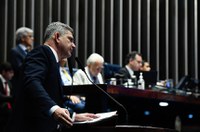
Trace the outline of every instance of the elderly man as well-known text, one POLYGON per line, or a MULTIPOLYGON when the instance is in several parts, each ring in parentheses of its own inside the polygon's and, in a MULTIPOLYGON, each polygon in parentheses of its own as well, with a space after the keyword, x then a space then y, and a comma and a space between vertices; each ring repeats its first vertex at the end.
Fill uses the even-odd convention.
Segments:
POLYGON ((25 27, 19 27, 21 28, 17 29, 16 34, 16 40, 17 46, 11 49, 10 56, 9 60, 12 65, 13 68, 15 73, 15 76, 17 76, 19 71, 18 71, 20 67, 21 66, 24 59, 27 54, 27 52, 29 52, 31 46, 32 48, 33 40, 34 40, 33 37, 33 30, 29 28, 25 27))
POLYGON ((73 78, 74 84, 80 85, 85 84, 91 84, 90 80, 91 81, 92 81, 97 84, 102 84, 104 83, 103 78, 101 73, 103 66, 104 60, 102 56, 96 53, 94 53, 90 55, 87 60, 87 67, 86 65, 85 70, 86 74, 80 69, 74 74, 73 78), (87 74, 87 76, 85 75, 87 74), (88 78, 89 76, 89 80, 88 78))
POLYGON ((33 45, 34 38, 33 37, 33 30, 29 28, 25 27, 21 27, 17 29, 16 34, 16 43, 17 43, 16 47, 12 48, 9 55, 9 61, 11 64, 13 68, 14 72, 14 76, 11 81, 12 81, 14 91, 16 89, 18 89, 19 85, 19 81, 20 77, 19 76, 22 64, 26 56, 30 49, 33 45))

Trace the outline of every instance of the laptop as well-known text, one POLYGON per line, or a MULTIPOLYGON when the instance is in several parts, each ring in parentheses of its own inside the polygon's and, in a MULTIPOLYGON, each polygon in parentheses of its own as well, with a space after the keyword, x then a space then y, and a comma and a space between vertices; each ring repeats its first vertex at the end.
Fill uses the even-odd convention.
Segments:
POLYGON ((136 75, 138 81, 139 79, 140 73, 142 72, 143 74, 143 78, 145 82, 145 86, 146 88, 150 88, 156 85, 157 81, 157 71, 151 70, 152 71, 134 71, 134 75, 136 75))

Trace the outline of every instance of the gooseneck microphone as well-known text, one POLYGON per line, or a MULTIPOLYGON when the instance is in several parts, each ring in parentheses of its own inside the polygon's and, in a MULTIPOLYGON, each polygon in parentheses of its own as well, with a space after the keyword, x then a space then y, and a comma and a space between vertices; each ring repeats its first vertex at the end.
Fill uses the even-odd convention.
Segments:
POLYGON ((71 77, 73 77, 73 73, 72 62, 72 57, 71 57, 67 59, 68 63, 69 73, 70 71, 71 77))
POLYGON ((75 57, 76 62, 77 62, 79 67, 85 74, 90 82, 94 85, 104 94, 109 98, 115 103, 119 106, 125 111, 126 119, 125 118, 127 124, 128 120, 128 113, 125 107, 110 95, 106 92, 100 87, 91 80, 85 71, 85 68, 84 67, 78 58, 79 57, 75 57))

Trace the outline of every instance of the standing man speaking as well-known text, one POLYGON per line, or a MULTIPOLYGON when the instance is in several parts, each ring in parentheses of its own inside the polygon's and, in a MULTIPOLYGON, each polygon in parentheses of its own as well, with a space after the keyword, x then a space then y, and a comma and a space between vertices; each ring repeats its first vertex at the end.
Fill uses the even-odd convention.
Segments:
POLYGON ((67 109, 63 108, 63 98, 62 83, 59 71, 59 61, 67 57, 70 57, 72 52, 75 47, 73 33, 73 29, 67 25, 60 22, 52 22, 46 29, 44 39, 44 44, 34 49, 28 53, 23 64, 21 77, 22 79, 21 83, 22 85, 17 92, 16 100, 13 115, 10 121, 8 128, 13 132, 57 132, 61 125, 68 126, 68 127, 73 125, 73 119, 76 121, 80 121, 91 120, 98 117, 95 114, 91 113, 71 114, 67 109))

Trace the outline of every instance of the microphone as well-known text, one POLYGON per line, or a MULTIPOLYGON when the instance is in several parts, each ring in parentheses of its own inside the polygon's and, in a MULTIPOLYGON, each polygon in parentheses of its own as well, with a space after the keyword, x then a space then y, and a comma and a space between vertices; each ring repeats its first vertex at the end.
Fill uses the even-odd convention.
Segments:
POLYGON ((73 73, 72 62, 72 57, 68 58, 67 57, 69 71, 71 75, 71 77, 73 77, 73 73))
POLYGON ((127 124, 128 121, 128 113, 125 107, 110 95, 106 92, 100 87, 91 80, 85 71, 85 69, 83 65, 80 61, 78 57, 75 57, 75 59, 78 64, 78 65, 82 71, 83 71, 90 82, 94 85, 104 94, 110 99, 124 110, 126 116, 125 120, 127 124))
MULTIPOLYGON (((79 57, 75 57, 76 62, 77 62, 79 67, 86 75, 87 77, 87 74, 85 72, 85 68, 84 67, 78 58, 79 57)), ((90 79, 89 78, 89 80, 90 80, 90 79)))

